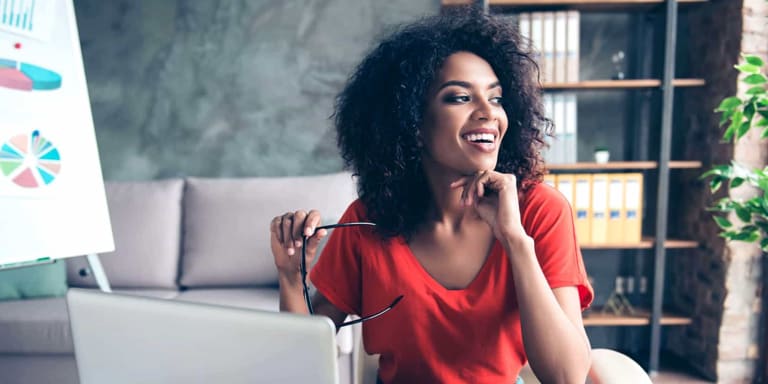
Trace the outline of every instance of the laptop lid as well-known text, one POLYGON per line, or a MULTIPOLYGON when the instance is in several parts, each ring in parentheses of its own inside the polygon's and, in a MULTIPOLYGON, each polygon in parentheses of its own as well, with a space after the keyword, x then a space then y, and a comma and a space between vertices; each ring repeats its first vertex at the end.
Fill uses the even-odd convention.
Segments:
POLYGON ((306 316, 283 313, 251 310, 100 292, 91 290, 69 289, 67 299, 76 359, 81 384, 122 383, 305 383, 338 384, 335 328, 330 319, 320 316, 306 316))

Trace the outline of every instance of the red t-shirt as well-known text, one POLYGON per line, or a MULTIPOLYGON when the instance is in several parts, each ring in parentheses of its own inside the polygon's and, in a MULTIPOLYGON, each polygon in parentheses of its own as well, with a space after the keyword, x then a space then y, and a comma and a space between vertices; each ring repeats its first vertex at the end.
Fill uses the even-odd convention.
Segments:
MULTIPOLYGON (((350 314, 368 315, 387 307, 399 294, 404 296, 394 309, 377 318, 363 323, 363 337, 365 349, 369 354, 380 354, 379 376, 384 383, 416 382, 465 383, 513 383, 526 360, 511 265, 502 246, 497 240, 475 279, 464 289, 447 289, 431 277, 417 260, 402 237, 383 240, 375 234, 371 226, 335 229, 310 275, 312 282, 323 295, 340 310, 350 314)), ((552 288, 574 286, 578 288, 582 310, 589 305, 593 297, 575 235, 571 209, 564 197, 552 187, 542 183, 530 189, 520 203, 522 224, 528 235, 534 239, 536 254, 547 281, 552 288)), ((366 221, 365 206, 358 200, 350 205, 339 222, 366 221)))

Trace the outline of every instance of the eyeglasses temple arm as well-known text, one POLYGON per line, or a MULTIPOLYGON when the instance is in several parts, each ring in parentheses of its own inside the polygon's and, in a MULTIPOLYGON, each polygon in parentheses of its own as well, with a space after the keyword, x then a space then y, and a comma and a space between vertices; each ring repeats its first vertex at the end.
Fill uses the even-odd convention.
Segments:
POLYGON ((399 302, 403 297, 403 295, 400 295, 387 307, 377 313, 343 323, 338 326, 337 329, 347 326, 359 323, 376 318, 393 309, 395 305, 399 303, 399 302))

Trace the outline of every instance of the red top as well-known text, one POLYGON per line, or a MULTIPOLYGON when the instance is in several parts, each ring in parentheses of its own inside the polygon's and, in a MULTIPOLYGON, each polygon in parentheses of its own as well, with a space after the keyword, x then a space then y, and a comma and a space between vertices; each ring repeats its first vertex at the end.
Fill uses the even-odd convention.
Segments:
MULTIPOLYGON (((387 307, 399 294, 404 296, 394 309, 378 318, 363 323, 363 337, 365 349, 369 354, 380 354, 379 376, 384 383, 400 382, 483 383, 513 383, 527 360, 523 346, 519 314, 511 265, 502 246, 497 240, 477 276, 466 288, 451 290, 444 287, 430 276, 417 260, 402 237, 383 240, 375 234, 371 226, 335 229, 310 275, 311 280, 320 292, 339 309, 349 314, 368 315, 387 307)), ((571 210, 565 198, 552 187, 542 183, 532 187, 520 203, 522 226, 534 240, 536 255, 551 288, 574 286, 578 288, 582 310, 590 304, 593 297, 576 240, 571 210)), ((350 205, 339 222, 366 221, 364 205, 358 200, 350 205)))

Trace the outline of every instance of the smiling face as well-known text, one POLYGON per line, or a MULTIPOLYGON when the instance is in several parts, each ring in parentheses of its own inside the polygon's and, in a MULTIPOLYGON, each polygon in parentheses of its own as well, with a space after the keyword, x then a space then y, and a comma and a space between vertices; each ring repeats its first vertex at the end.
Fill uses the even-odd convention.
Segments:
POLYGON ((432 85, 429 92, 422 130, 422 139, 424 144, 423 165, 426 173, 441 172, 447 176, 472 174, 482 170, 493 170, 496 166, 500 144, 508 124, 507 116, 501 104, 502 91, 497 77, 489 63, 480 57, 470 52, 457 52, 447 58, 432 85))

